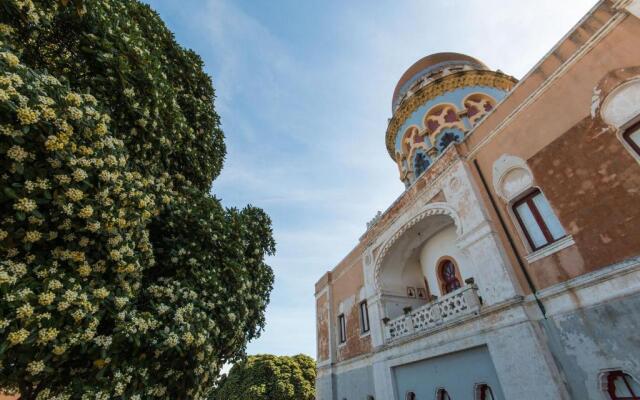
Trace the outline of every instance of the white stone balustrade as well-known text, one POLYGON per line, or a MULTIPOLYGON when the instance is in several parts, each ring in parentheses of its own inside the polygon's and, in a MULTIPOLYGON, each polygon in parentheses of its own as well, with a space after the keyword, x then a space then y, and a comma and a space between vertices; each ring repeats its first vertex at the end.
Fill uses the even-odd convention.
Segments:
POLYGON ((385 327, 385 342, 389 343, 400 338, 420 332, 426 332, 470 314, 477 314, 480 310, 481 304, 477 292, 477 285, 471 284, 463 287, 395 319, 388 321, 385 327))

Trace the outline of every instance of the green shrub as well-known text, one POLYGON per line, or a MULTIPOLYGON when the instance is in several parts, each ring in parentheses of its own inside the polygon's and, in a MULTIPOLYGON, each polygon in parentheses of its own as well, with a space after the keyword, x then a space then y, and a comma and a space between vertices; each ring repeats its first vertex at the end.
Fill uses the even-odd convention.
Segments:
POLYGON ((218 400, 315 400, 315 388, 316 368, 315 361, 310 357, 305 355, 287 356, 258 355, 250 356, 245 360, 234 365, 229 372, 228 376, 223 376, 211 399, 218 400))

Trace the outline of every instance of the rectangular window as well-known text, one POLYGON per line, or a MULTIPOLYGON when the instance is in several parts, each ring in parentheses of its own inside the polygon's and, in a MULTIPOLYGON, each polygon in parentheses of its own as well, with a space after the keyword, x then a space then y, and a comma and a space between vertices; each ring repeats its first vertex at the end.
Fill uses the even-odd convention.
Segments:
POLYGON ((369 323, 368 308, 366 300, 360 303, 360 315, 361 333, 365 333, 369 332, 370 328, 369 323))
POLYGON ((533 250, 537 250, 560 239, 566 235, 564 230, 543 194, 538 190, 536 190, 514 204, 513 208, 516 216, 524 232, 527 239, 533 250))
POLYGON ((338 316, 339 340, 341 344, 346 342, 346 323, 344 314, 342 314, 338 316))
POLYGON ((637 123, 629 128, 624 132, 623 137, 633 150, 640 156, 640 123, 637 123))

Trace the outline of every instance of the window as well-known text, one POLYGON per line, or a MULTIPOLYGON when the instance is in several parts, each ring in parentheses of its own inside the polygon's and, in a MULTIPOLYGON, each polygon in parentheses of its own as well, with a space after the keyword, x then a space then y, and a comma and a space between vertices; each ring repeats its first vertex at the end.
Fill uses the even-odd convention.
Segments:
POLYGON ((405 400, 416 400, 416 396, 414 392, 408 391, 405 396, 405 400))
POLYGON ((342 314, 338 316, 339 340, 341 344, 346 342, 346 323, 344 314, 342 314))
POLYGON ((513 207, 517 219, 524 232, 527 239, 533 250, 537 250, 560 239, 566 235, 564 230, 543 194, 538 189, 516 202, 513 207))
POLYGON ((636 153, 640 156, 640 122, 639 122, 626 129, 622 136, 623 138, 636 153))
POLYGON ((444 388, 440 388, 442 389, 438 389, 437 393, 436 400, 451 400, 451 398, 448 393, 444 388))
POLYGON ((479 384, 477 385, 476 386, 476 395, 475 399, 478 400, 494 400, 493 394, 491 388, 486 384, 479 384))
POLYGON ((606 373, 606 392, 610 400, 640 400, 640 387, 634 378, 620 370, 617 370, 606 373))
POLYGON ((370 329, 368 311, 368 306, 366 300, 360 303, 360 315, 361 333, 365 333, 369 332, 370 329))
POLYGON ((415 176, 416 178, 422 174, 429 166, 430 164, 428 159, 427 156, 420 152, 418 152, 415 157, 414 162, 414 170, 415 176))
POLYGON ((446 259, 440 263, 439 268, 439 276, 443 295, 459 289, 461 286, 456 267, 454 263, 451 259, 446 259))

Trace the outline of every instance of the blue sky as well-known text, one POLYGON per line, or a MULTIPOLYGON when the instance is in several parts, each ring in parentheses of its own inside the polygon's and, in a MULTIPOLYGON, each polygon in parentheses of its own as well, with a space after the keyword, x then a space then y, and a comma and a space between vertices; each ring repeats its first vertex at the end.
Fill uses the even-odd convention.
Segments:
POLYGON ((378 1, 300 0, 146 0, 162 17, 181 44, 201 54, 217 92, 216 106, 226 135, 228 154, 222 174, 213 184, 213 191, 227 207, 250 204, 264 208, 272 217, 278 253, 269 260, 277 277, 267 313, 267 326, 262 336, 248 345, 248 353, 296 354, 305 353, 315 357, 315 328, 314 283, 352 249, 377 210, 384 210, 403 190, 395 165, 385 150, 384 137, 393 90, 399 77, 414 62, 431 52, 450 51, 465 53, 484 61, 489 66, 520 78, 595 4, 595 0, 543 0, 529 1, 497 0, 382 0, 378 1))

